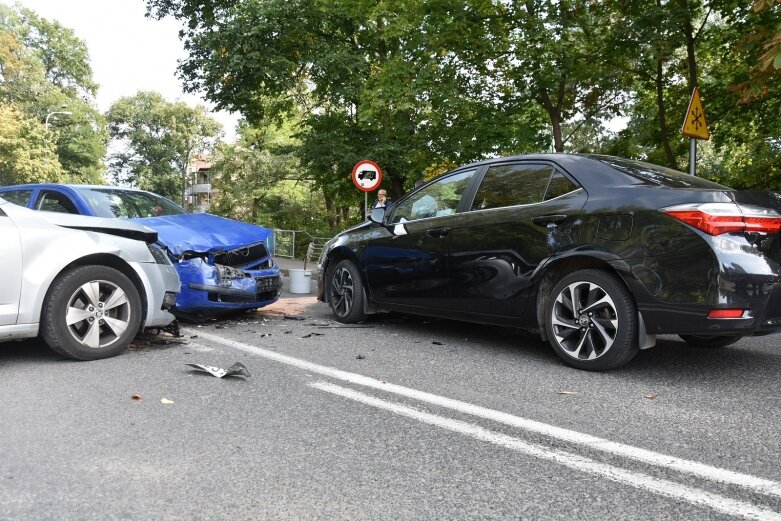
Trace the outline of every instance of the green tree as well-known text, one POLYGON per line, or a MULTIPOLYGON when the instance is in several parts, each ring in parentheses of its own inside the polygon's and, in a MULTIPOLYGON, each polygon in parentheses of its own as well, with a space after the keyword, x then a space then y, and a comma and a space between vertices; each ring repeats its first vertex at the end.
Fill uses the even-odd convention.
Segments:
POLYGON ((47 115, 54 110, 72 112, 70 116, 50 118, 48 142, 55 150, 69 181, 100 183, 105 170, 104 158, 108 140, 103 117, 94 107, 94 94, 97 88, 92 77, 86 45, 69 29, 39 17, 32 11, 25 9, 16 9, 0 4, 0 100, 14 105, 29 118, 44 124, 47 115))
POLYGON ((140 92, 135 95, 121 98, 112 104, 106 115, 110 136, 119 146, 119 151, 110 156, 110 173, 117 182, 126 183, 155 192, 173 199, 185 202, 184 191, 186 187, 187 168, 198 153, 209 153, 219 137, 221 130, 220 124, 209 115, 203 106, 190 107, 185 102, 168 102, 157 92, 140 92))
MULTIPOLYGON (((455 61, 433 59, 430 32, 421 27, 446 24, 446 19, 459 10, 446 2, 421 3, 409 0, 333 0, 271 0, 246 3, 150 0, 146 3, 153 17, 170 15, 187 22, 183 36, 189 55, 179 70, 189 89, 203 91, 219 107, 242 112, 253 126, 291 112, 301 111, 300 145, 294 150, 320 190, 336 221, 343 221, 361 215, 362 195, 352 186, 349 176, 355 162, 371 157, 381 165, 390 194, 397 199, 420 178, 429 166, 443 162, 471 160, 491 154, 533 149, 539 145, 541 122, 535 111, 517 105, 509 112, 480 88, 491 85, 488 77, 475 84, 455 61)), ((460 49, 475 45, 475 41, 460 40, 460 49)))
POLYGON ((6 185, 37 182, 60 182, 64 180, 64 172, 58 160, 54 150, 48 143, 48 136, 43 127, 38 121, 31 119, 12 105, 0 101, 0 185, 6 185))

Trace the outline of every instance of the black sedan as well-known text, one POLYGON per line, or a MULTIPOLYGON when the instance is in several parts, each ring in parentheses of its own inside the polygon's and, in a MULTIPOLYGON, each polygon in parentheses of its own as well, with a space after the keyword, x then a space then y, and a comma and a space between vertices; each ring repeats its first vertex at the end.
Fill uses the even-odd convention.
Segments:
POLYGON ((781 330, 781 245, 781 193, 741 191, 655 165, 608 156, 555 154, 541 154, 489 160, 460 167, 437 178, 410 193, 389 209, 376 208, 368 221, 336 236, 327 244, 321 256, 317 298, 328 303, 339 322, 360 322, 373 312, 396 311, 522 328, 538 332, 567 364, 586 370, 605 370, 627 364, 639 350, 654 346, 657 334, 677 334, 688 343, 705 347, 725 347, 745 336, 769 334, 781 330))

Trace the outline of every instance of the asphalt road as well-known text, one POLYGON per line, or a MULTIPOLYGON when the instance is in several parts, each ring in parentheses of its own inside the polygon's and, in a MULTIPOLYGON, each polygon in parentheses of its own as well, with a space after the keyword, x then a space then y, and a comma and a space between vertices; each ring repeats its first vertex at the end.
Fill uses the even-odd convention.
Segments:
POLYGON ((95 362, 66 362, 37 342, 0 343, 0 520, 207 519, 781 519, 781 336, 748 339, 722 350, 695 349, 668 336, 623 369, 607 373, 587 373, 564 366, 547 345, 518 331, 386 314, 357 327, 342 327, 313 296, 296 296, 238 320, 186 326, 183 339, 148 334, 123 356, 95 362), (226 368, 235 362, 244 363, 252 377, 219 379, 190 369, 186 362, 226 368))

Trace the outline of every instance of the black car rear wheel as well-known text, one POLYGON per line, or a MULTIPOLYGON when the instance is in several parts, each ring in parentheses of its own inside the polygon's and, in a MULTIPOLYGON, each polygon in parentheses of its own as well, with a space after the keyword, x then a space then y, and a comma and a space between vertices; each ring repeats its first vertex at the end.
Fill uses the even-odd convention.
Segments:
POLYGON ((696 347, 713 348, 722 348, 734 344, 744 337, 741 335, 730 335, 726 336, 718 335, 682 335, 684 334, 678 336, 688 344, 696 347))
POLYGON ((634 301, 626 287, 615 276, 600 270, 587 269, 574 272, 563 278, 553 289, 545 312, 547 337, 558 355, 567 364, 577 368, 596 371, 616 368, 629 362, 638 353, 637 334, 637 315, 634 301))
POLYGON ((328 282, 328 301, 331 309, 339 322, 346 323, 353 323, 363 321, 366 317, 363 311, 363 306, 365 297, 360 274, 356 266, 348 260, 342 260, 329 270, 328 282))

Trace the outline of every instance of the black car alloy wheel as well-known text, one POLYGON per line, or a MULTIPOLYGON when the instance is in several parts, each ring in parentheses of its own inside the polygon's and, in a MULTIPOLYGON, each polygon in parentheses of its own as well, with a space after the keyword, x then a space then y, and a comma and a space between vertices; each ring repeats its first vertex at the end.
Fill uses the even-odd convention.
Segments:
POLYGON ((608 273, 597 270, 581 270, 566 277, 553 289, 551 301, 548 306, 548 332, 551 343, 559 356, 569 364, 583 369, 600 370, 616 367, 627 363, 637 353, 636 330, 636 314, 633 300, 621 282, 608 273))
POLYGON ((363 312, 363 290, 360 275, 354 264, 347 260, 343 260, 336 264, 331 273, 329 285, 330 289, 329 300, 330 306, 338 321, 347 323, 360 321, 366 318, 363 312))

